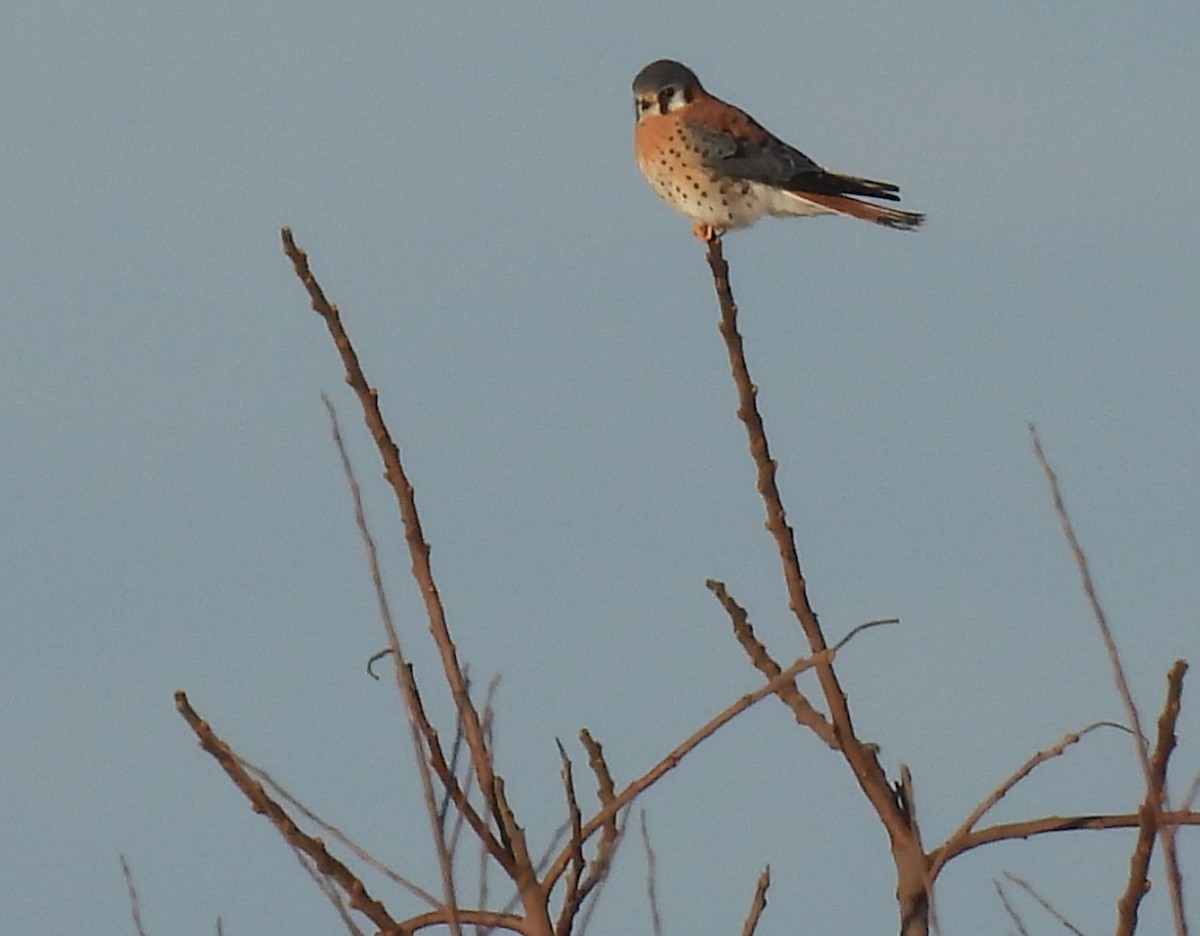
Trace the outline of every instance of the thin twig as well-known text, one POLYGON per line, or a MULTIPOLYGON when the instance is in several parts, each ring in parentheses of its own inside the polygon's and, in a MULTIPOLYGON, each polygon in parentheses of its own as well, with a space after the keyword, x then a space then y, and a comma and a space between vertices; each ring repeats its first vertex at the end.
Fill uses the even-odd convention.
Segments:
MULTIPOLYGON (((725 343, 739 402, 737 416, 744 423, 757 476, 757 488, 765 508, 767 528, 776 543, 791 608, 815 657, 826 650, 826 640, 807 594, 807 584, 800 565, 795 541, 776 481, 777 464, 772 457, 757 401, 758 389, 751 379, 737 322, 738 314, 719 237, 709 242, 706 259, 711 270, 721 312, 719 329, 725 343)), ((896 872, 902 936, 916 936, 928 930, 927 861, 919 837, 906 824, 892 794, 892 788, 872 746, 864 744, 856 735, 847 697, 829 659, 816 666, 817 677, 825 697, 835 741, 858 784, 888 833, 896 872)))
POLYGON ((444 672, 455 703, 461 714, 481 790, 489 807, 494 808, 492 764, 486 754, 479 715, 469 697, 463 672, 447 624, 444 607, 434 578, 430 561, 430 547, 424 536, 412 486, 404 469, 399 450, 382 416, 376 392, 367 381, 336 306, 330 303, 311 271, 306 253, 297 246, 289 228, 280 230, 284 251, 309 295, 312 307, 323 319, 343 362, 347 382, 358 397, 366 423, 385 467, 385 475, 396 495, 411 563, 411 571, 425 604, 430 630, 441 657, 444 672))
MULTIPOLYGON (((1068 747, 1077 743, 1085 736, 1093 731, 1102 727, 1110 727, 1125 731, 1130 730, 1114 722, 1101 722, 1091 724, 1077 732, 1069 733, 1051 747, 1036 753, 1006 779, 970 813, 960 826, 948 838, 945 845, 939 851, 939 855, 953 854, 953 843, 969 834, 983 816, 989 811, 1020 782, 1041 764, 1055 757, 1062 755, 1068 747)), ((931 876, 935 878, 943 867, 945 861, 935 861, 931 866, 931 876)))
POLYGON ((266 786, 274 796, 293 807, 298 813, 318 827, 324 835, 332 837, 343 845, 368 866, 430 905, 435 907, 441 905, 441 901, 414 882, 402 876, 352 839, 342 830, 322 818, 284 787, 267 771, 234 752, 247 772, 266 786))
MULTIPOLYGON (((1001 841, 1023 840, 1038 835, 1069 831, 1097 831, 1139 827, 1139 817, 1137 813, 1064 816, 1047 816, 989 826, 976 830, 954 843, 947 843, 931 853, 931 860, 940 866, 959 855, 979 847, 1001 841)), ((1161 822, 1179 825, 1200 826, 1200 811, 1171 811, 1162 813, 1161 822)))
POLYGON ((1116 644, 1094 586, 1087 559, 1077 538, 1065 505, 1057 477, 1046 457, 1036 427, 1031 422, 1028 427, 1036 457, 1043 471, 1050 489, 1055 510, 1080 574, 1082 586, 1095 618, 1113 670, 1114 681, 1129 719, 1140 765, 1148 788, 1151 784, 1149 753, 1147 741, 1142 729, 1139 712, 1131 694, 1116 644))
POLYGON ((562 766, 561 773, 567 805, 571 832, 570 845, 570 861, 560 913, 555 928, 556 936, 569 936, 574 918, 580 907, 579 887, 586 866, 581 832, 582 826, 582 814, 579 806, 573 778, 573 766, 561 741, 556 740, 562 766))
MULTIPOLYGON (((478 909, 458 908, 456 914, 461 923, 487 929, 504 929, 520 936, 528 936, 528 930, 525 919, 514 914, 478 909)), ((450 917, 446 908, 440 908, 406 919, 403 923, 406 932, 415 933, 430 927, 448 925, 450 917)))
MULTIPOLYGON (((757 690, 743 696, 692 734, 664 757, 648 771, 625 787, 612 801, 584 823, 580 833, 582 841, 586 841, 623 808, 675 767, 701 743, 742 712, 778 691, 779 686, 795 678, 800 673, 816 665, 818 657, 833 659, 833 650, 820 655, 799 659, 757 690)), ((569 846, 557 856, 543 882, 547 892, 551 890, 572 859, 571 847, 569 846)))
POLYGON ((646 811, 643 807, 640 811, 640 829, 647 862, 647 893, 652 925, 652 936, 662 936, 663 932, 657 892, 657 857, 652 845, 648 828, 646 811))
MULTIPOLYGON (((573 931, 573 936, 586 936, 590 926, 596 908, 599 904, 601 895, 610 877, 606 874, 593 879, 591 887, 584 887, 587 892, 583 898, 582 911, 579 917, 578 925, 573 931)), ((610 867, 615 859, 617 853, 624 840, 627 829, 627 821, 619 822, 616 836, 607 857, 607 861, 610 867)))
POLYGON ((346 895, 349 905, 372 921, 387 936, 409 936, 409 931, 395 921, 380 902, 371 897, 361 880, 342 863, 330 854, 321 840, 306 835, 285 812, 244 769, 240 759, 197 714, 182 691, 176 691, 175 696, 176 707, 198 738, 202 748, 215 758, 233 782, 249 800, 255 812, 265 816, 284 837, 288 844, 307 855, 319 871, 339 886, 346 895))
POLYGON ((1036 901, 1042 906, 1044 910, 1064 927, 1077 936, 1085 936, 1085 934, 1075 926, 1030 884, 1022 878, 1008 871, 1003 871, 1003 876, 1026 891, 1036 901))
MULTIPOLYGON (((1132 936, 1137 926, 1140 902, 1150 887, 1148 872, 1154 843, 1159 831, 1165 794, 1166 774, 1170 756, 1176 744, 1174 731, 1179 712, 1183 678, 1187 668, 1186 661, 1178 660, 1169 672, 1167 699, 1159 719, 1156 743, 1150 759, 1150 771, 1146 796, 1139 810, 1139 832, 1130 860, 1130 869, 1126 889, 1118 902, 1118 917, 1117 936, 1132 936)), ((1171 900, 1176 913, 1177 928, 1182 913, 1181 898, 1171 900)), ((1174 881, 1176 889, 1180 882, 1174 881)))
POLYGON ((749 911, 743 925, 742 936, 754 936, 755 931, 762 914, 767 906, 767 893, 771 883, 770 867, 768 864, 758 877, 755 891, 749 911))
POLYGON ((365 936, 352 918, 350 909, 343 895, 337 886, 329 879, 320 873, 311 859, 302 851, 293 845, 291 848, 296 861, 334 908, 350 936, 365 936))
POLYGON ((1014 907, 1010 903, 1004 890, 999 880, 993 879, 993 883, 1006 912, 1017 928, 1020 936, 1030 936, 1026 928, 1023 921, 1014 907))
MULTIPOLYGON (((1073 528, 1057 478, 1046 457, 1036 428, 1032 423, 1028 426, 1035 453, 1050 488, 1056 513, 1077 565, 1083 589, 1091 607, 1113 670, 1114 681, 1132 726, 1137 754, 1147 791, 1145 803, 1140 811, 1139 836, 1131 862, 1131 872, 1126 891, 1118 904, 1118 932, 1132 933, 1136 923, 1137 906, 1148 885, 1144 878, 1143 858, 1148 865, 1154 835, 1162 838, 1167 869, 1167 881, 1178 934, 1186 933, 1186 922, 1183 917, 1183 898, 1170 838, 1161 823, 1161 813, 1165 804, 1165 778, 1156 779, 1156 765, 1152 762, 1147 739, 1143 732, 1139 712, 1132 696, 1116 644, 1094 586, 1087 559, 1073 528), (1137 878, 1141 867, 1142 878, 1137 878)), ((1163 756, 1169 757, 1169 748, 1163 756)))
MULTIPOLYGON (((444 827, 436 800, 428 752, 417 714, 417 690, 392 617, 379 563, 375 541, 366 518, 360 487, 341 433, 336 411, 329 396, 321 394, 330 421, 331 433, 353 501, 356 524, 366 552, 380 616, 388 636, 390 646, 397 664, 394 668, 404 704, 414 752, 422 787, 423 798, 442 877, 445 907, 454 908, 458 906, 453 870, 444 827)), ((461 936, 461 930, 453 912, 450 913, 450 926, 453 936, 461 936)), ((451 796, 448 788, 444 795, 451 796)))
POLYGON ((137 936, 147 936, 143 923, 141 915, 140 900, 130 866, 125 855, 121 854, 119 858, 127 889, 132 917, 134 923, 137 936))
MULTIPOLYGON (((724 583, 710 578, 705 583, 729 616, 734 635, 754 666, 769 680, 778 676, 782 669, 755 634, 746 610, 730 595, 724 583)), ((839 750, 833 727, 823 714, 819 712, 793 682, 787 681, 778 686, 777 695, 781 702, 791 710, 798 724, 807 727, 833 750, 839 750)))

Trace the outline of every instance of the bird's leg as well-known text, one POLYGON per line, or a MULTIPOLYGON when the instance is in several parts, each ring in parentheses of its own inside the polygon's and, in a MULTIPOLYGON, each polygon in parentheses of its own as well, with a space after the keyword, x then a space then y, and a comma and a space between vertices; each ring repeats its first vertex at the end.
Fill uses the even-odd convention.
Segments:
POLYGON ((708 244, 720 239, 724 232, 724 228, 710 224, 701 224, 699 223, 693 226, 692 231, 695 237, 703 243, 708 244))

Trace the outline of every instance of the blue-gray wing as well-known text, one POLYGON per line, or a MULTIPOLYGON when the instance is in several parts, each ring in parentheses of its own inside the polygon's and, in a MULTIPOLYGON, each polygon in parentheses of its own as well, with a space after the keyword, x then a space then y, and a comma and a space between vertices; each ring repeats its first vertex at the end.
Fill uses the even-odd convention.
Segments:
POLYGON ((739 128, 743 133, 691 124, 688 129, 700 148, 704 166, 732 178, 765 184, 797 192, 860 195, 898 201, 897 187, 888 183, 857 178, 827 171, 800 151, 773 136, 756 123, 744 117, 746 126, 739 128))

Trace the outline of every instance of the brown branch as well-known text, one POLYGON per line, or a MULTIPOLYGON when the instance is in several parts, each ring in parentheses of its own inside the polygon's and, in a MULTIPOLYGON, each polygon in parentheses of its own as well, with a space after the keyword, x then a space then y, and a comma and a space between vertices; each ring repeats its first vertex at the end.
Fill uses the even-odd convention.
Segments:
POLYGON ((492 765, 486 751, 479 714, 469 696, 464 675, 449 631, 443 606, 430 564, 430 547, 424 536, 412 486, 403 467, 399 450, 386 425, 379 407, 377 391, 370 387, 360 366, 357 354, 342 324, 337 306, 330 303, 310 270, 307 255, 296 245, 290 229, 284 227, 281 232, 284 251, 309 295, 312 307, 323 319, 343 362, 347 382, 358 397, 367 427, 376 445, 385 468, 385 475, 396 495, 411 563, 411 571, 425 604, 430 630, 441 657, 444 672, 456 706, 462 718, 473 763, 485 801, 491 809, 495 810, 492 765))
POLYGON ((1004 871, 1003 875, 1010 881, 1023 889, 1036 901, 1041 905, 1044 910, 1064 927, 1077 936, 1085 936, 1085 934, 1075 926, 1031 885, 1020 877, 1008 871, 1004 871))
MULTIPOLYGON (((1140 811, 1139 836, 1131 861, 1130 877, 1125 894, 1118 903, 1118 933, 1132 933, 1136 925, 1137 906, 1149 885, 1145 875, 1153 845, 1152 840, 1156 835, 1162 838, 1168 885, 1177 933, 1186 933, 1187 927, 1183 914, 1183 900, 1172 836, 1160 821, 1165 802, 1165 774, 1160 780, 1156 775, 1160 766, 1165 773, 1165 762, 1174 746, 1173 729, 1179 698, 1174 699, 1175 715, 1171 717, 1170 747, 1163 749, 1163 722, 1160 718, 1158 739, 1164 762, 1159 766, 1151 757, 1147 739, 1142 730, 1139 712, 1132 696, 1116 644, 1096 592, 1086 556, 1074 531, 1057 478, 1043 450, 1036 427, 1031 423, 1029 429, 1035 454, 1041 466, 1051 492, 1055 510, 1079 571, 1083 589, 1091 607, 1112 667, 1115 683, 1133 729, 1137 754, 1148 794, 1140 811)), ((1172 673, 1182 665, 1178 678, 1181 682, 1187 663, 1179 661, 1172 673)))
MULTIPOLYGON (((607 805, 585 822, 580 831, 581 840, 586 841, 639 795, 673 769, 696 747, 739 714, 778 690, 779 686, 817 664, 818 656, 798 660, 762 687, 743 696, 692 734, 643 775, 629 784, 607 805)), ((571 860, 571 852, 569 846, 559 853, 545 879, 547 892, 553 887, 571 860)), ((832 659, 836 651, 827 651, 819 658, 832 659)))
MULTIPOLYGON (((1118 903, 1118 917, 1117 936, 1130 936, 1136 931, 1140 902, 1150 888, 1148 873, 1154 842, 1158 833, 1165 795, 1166 774, 1170 756, 1176 744, 1174 732, 1179 712, 1183 678, 1187 669, 1186 661, 1178 660, 1168 674, 1168 691, 1165 705, 1159 719, 1156 743, 1150 759, 1147 794, 1139 810, 1139 832, 1130 861, 1130 870, 1126 888, 1118 903)), ((1181 906, 1176 912, 1176 920, 1180 920, 1181 906)))
POLYGON ((119 858, 127 889, 132 917, 134 923, 137 936, 147 936, 143 923, 141 915, 140 899, 138 893, 130 866, 125 855, 121 854, 119 858))
MULTIPOLYGON (((807 595, 807 586, 800 564, 794 538, 776 481, 776 467, 757 405, 758 389, 751 379, 737 322, 738 310, 730 287, 728 266, 724 259, 720 239, 709 241, 706 258, 711 270, 721 312, 719 330, 724 339, 739 400, 738 415, 747 432, 750 452, 757 470, 757 487, 766 511, 766 526, 776 543, 791 608, 815 656, 826 649, 826 640, 807 595)), ((898 893, 903 936, 917 936, 928 931, 928 911, 925 881, 928 867, 920 841, 906 824, 873 747, 863 744, 856 735, 846 696, 829 659, 815 667, 826 702, 835 740, 866 798, 872 805, 888 833, 898 879, 898 893)))
MULTIPOLYGON (((412 669, 408 664, 392 616, 379 564, 376 543, 367 521, 361 495, 361 490, 342 436, 336 411, 329 396, 321 394, 330 421, 331 433, 353 501, 356 524, 366 552, 380 617, 384 624, 396 665, 394 669, 406 712, 427 815, 441 873, 446 906, 453 909, 458 903, 452 866, 444 828, 433 787, 432 771, 418 714, 417 689, 412 669)), ((461 929, 451 912, 451 929, 453 936, 461 936, 461 929)))
POLYGON ((1055 510, 1080 574, 1082 586, 1095 618, 1112 667, 1115 682, 1131 726, 1139 761, 1147 787, 1151 785, 1149 753, 1146 737, 1143 733, 1139 713, 1129 688, 1116 644, 1094 586, 1087 559, 1077 538, 1065 504, 1057 478, 1044 453, 1036 427, 1031 422, 1028 426, 1035 454, 1046 478, 1052 497, 1055 510))
POLYGON ((1020 936, 1031 936, 1024 924, 1023 920, 1009 901, 1005 892, 999 880, 993 879, 993 883, 1002 904, 1006 912, 1016 927, 1020 936))
POLYGON ((340 829, 323 819, 278 782, 269 772, 238 755, 238 760, 247 773, 264 784, 274 796, 293 807, 298 813, 318 827, 322 833, 332 837, 347 848, 359 859, 376 871, 433 907, 442 906, 439 900, 420 886, 400 875, 354 841, 340 829))
MULTIPOLYGON (((457 918, 461 923, 481 927, 502 929, 525 936, 531 936, 530 930, 522 917, 512 914, 494 911, 457 908, 457 918)), ((434 926, 449 925, 450 917, 446 908, 440 908, 406 919, 403 923, 406 932, 411 933, 434 926)))
POLYGON ((292 846, 291 850, 297 862, 302 869, 310 878, 318 889, 334 908, 346 929, 353 936, 365 936, 352 917, 351 911, 340 889, 327 878, 319 872, 312 860, 300 850, 292 846))
POLYGON ((572 925, 581 903, 579 889, 585 866, 582 833, 582 816, 574 785, 572 764, 561 741, 556 741, 562 764, 561 776, 563 781, 568 810, 571 833, 569 848, 570 861, 565 892, 555 930, 556 936, 570 936, 572 925))
MULTIPOLYGON (((606 878, 610 870, 618 836, 617 810, 611 808, 616 799, 615 784, 604 756, 602 745, 585 729, 580 732, 580 740, 588 754, 589 765, 597 781, 597 796, 607 817, 600 827, 602 832, 595 856, 587 866, 586 873, 580 885, 577 899, 582 902, 597 885, 606 878)), ((547 887, 552 886, 548 876, 547 887)))
MULTIPOLYGON (((724 583, 709 578, 704 584, 714 594, 730 618, 734 634, 754 666, 769 680, 778 676, 782 669, 770 655, 765 646, 758 640, 748 619, 748 614, 728 592, 724 583)), ((832 725, 808 700, 790 680, 781 685, 777 694, 781 702, 792 710, 797 723, 809 728, 833 750, 839 750, 832 725)))
POLYGON ((292 847, 302 852, 312 860, 319 871, 342 889, 351 907, 368 918, 385 936, 409 936, 411 931, 395 921, 380 902, 371 897, 365 886, 346 866, 331 855, 321 840, 307 835, 299 829, 287 814, 243 768, 238 757, 197 714, 182 691, 176 691, 175 696, 176 707, 198 738, 202 748, 215 758, 230 778, 249 800, 255 812, 266 816, 292 847))
MULTIPOLYGON (((1038 835, 1068 831, 1097 831, 1124 828, 1138 828, 1140 816, 1136 813, 1068 816, 1049 816, 989 826, 976 830, 954 843, 947 843, 932 852, 930 857, 935 865, 941 866, 959 855, 976 848, 997 842, 1029 838, 1038 835)), ((1200 811, 1171 811, 1162 813, 1160 821, 1165 824, 1200 826, 1200 811)))
POLYGON ((767 893, 771 884, 770 868, 768 864, 759 876, 749 912, 743 926, 742 936, 754 936, 755 931, 762 914, 767 906, 767 893))
MULTIPOLYGON (((574 936, 586 936, 596 909, 599 904, 601 895, 610 878, 608 874, 593 879, 592 887, 588 888, 588 892, 583 901, 584 905, 577 925, 573 932, 574 936)), ((619 824, 616 836, 607 860, 610 868, 627 832, 627 821, 619 824)))
MULTIPOLYGON (((983 816, 995 806, 1007 793, 1041 764, 1064 753, 1068 747, 1079 742, 1084 736, 1101 727, 1111 727, 1126 731, 1124 726, 1111 722, 1096 722, 1077 732, 1067 734, 1050 748, 1037 752, 1003 782, 973 810, 958 828, 947 838, 946 842, 938 851, 939 855, 955 854, 954 847, 956 842, 969 834, 983 816)), ((945 860, 938 860, 931 865, 930 874, 935 879, 944 865, 945 860)))
POLYGON ((658 902, 657 887, 657 858, 652 845, 648 828, 646 812, 644 808, 640 812, 640 829, 647 862, 647 892, 652 924, 652 936, 663 936, 663 930, 658 902))

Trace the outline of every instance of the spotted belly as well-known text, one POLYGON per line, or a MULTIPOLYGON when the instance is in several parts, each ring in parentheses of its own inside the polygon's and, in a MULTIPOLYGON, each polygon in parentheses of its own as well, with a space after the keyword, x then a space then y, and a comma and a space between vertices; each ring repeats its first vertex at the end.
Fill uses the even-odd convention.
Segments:
POLYGON ((657 194, 673 208, 699 223, 725 228, 745 227, 771 211, 760 185, 746 181, 720 177, 701 169, 664 173, 657 162, 643 161, 639 164, 645 177, 657 194))
POLYGON ((673 208, 701 224, 727 229, 748 226, 766 215, 791 216, 810 216, 830 213, 829 209, 808 201, 793 193, 754 182, 721 176, 705 169, 690 169, 665 172, 661 162, 656 160, 642 160, 639 164, 644 176, 659 196, 673 208))

